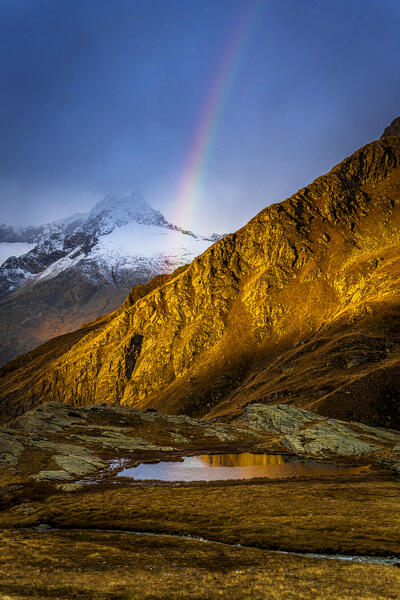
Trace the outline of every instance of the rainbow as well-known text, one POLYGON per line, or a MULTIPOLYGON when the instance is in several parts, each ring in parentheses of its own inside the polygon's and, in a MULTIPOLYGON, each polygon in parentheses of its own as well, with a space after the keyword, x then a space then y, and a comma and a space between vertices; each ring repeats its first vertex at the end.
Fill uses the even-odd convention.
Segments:
POLYGON ((184 225, 189 225, 191 216, 197 202, 213 145, 217 134, 219 118, 226 104, 237 73, 244 59, 255 19, 262 0, 245 0, 242 10, 219 60, 218 66, 199 116, 192 141, 179 186, 175 208, 178 222, 184 225))

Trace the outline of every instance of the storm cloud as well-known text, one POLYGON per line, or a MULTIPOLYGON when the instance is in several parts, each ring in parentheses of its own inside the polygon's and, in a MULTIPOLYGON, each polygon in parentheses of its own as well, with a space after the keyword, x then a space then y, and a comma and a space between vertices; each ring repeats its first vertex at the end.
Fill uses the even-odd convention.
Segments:
MULTIPOLYGON (((203 108, 222 55, 248 0, 117 0, 113 2, 102 0, 6 0, 0 4, 0 221, 10 223, 41 223, 87 208, 106 193, 125 193, 138 188, 150 203, 177 222, 176 196, 203 108)), ((185 226, 196 229, 227 231, 237 228, 267 204, 281 200, 328 169, 350 152, 378 136, 389 121, 400 114, 399 3, 385 0, 309 1, 285 0, 278 2, 261 0, 244 49, 215 127, 214 140, 196 203, 185 226)))

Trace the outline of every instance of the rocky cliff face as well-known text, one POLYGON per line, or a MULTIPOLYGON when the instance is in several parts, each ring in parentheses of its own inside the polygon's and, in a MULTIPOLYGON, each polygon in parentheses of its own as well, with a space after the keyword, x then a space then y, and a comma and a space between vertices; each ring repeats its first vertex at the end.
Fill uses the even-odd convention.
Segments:
POLYGON ((264 209, 242 229, 216 242, 187 268, 171 277, 133 290, 122 307, 104 319, 77 332, 51 341, 37 350, 6 365, 0 372, 3 420, 43 401, 54 400, 77 405, 103 401, 143 407, 157 407, 167 412, 185 412, 192 415, 233 419, 249 402, 290 403, 326 415, 399 428, 400 320, 398 285, 400 274, 400 137, 387 136, 360 149, 329 172, 284 201, 264 209))

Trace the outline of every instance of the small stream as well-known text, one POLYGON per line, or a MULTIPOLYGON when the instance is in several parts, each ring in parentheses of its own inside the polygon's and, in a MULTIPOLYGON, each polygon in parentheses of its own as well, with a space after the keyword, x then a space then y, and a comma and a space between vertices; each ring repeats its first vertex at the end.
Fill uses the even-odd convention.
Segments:
POLYGON ((318 559, 336 560, 350 562, 379 565, 384 566, 400 566, 400 557, 379 557, 359 555, 324 554, 296 551, 273 550, 266 548, 261 548, 257 546, 250 546, 238 544, 231 544, 201 537, 158 532, 138 531, 92 528, 82 529, 84 528, 58 528, 48 527, 44 525, 45 529, 38 529, 44 524, 40 524, 36 529, 41 533, 60 531, 94 532, 119 534, 139 536, 165 537, 182 540, 196 541, 208 544, 215 544, 235 548, 241 548, 256 549, 278 554, 318 559))

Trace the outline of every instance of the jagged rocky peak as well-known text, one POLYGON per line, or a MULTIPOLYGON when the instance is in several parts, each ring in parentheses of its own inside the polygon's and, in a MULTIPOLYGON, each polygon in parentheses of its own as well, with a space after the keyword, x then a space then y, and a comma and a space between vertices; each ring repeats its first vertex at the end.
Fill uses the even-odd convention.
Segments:
MULTIPOLYGON (((220 237, 214 234, 210 237, 196 235, 168 222, 160 212, 151 207, 138 191, 125 196, 108 195, 98 202, 90 212, 75 214, 68 218, 43 225, 34 230, 0 226, 0 296, 12 292, 25 283, 51 278, 79 263, 84 272, 88 275, 87 261, 91 262, 90 272, 101 270, 107 282, 115 284, 116 270, 121 271, 124 280, 131 267, 136 271, 139 267, 142 272, 140 279, 143 283, 155 275, 171 271, 182 264, 189 262, 220 237), (109 276, 110 270, 112 283, 109 276)), ((138 283, 136 276, 131 280, 129 275, 127 285, 138 283)), ((96 286, 99 282, 96 274, 96 286)))
POLYGON ((110 233, 115 227, 119 227, 126 224, 131 221, 146 225, 168 226, 168 222, 160 212, 152 208, 139 192, 132 192, 130 195, 121 197, 108 195, 96 204, 89 214, 88 223, 95 222, 100 226, 102 234, 110 233))
POLYGON ((390 125, 386 127, 381 137, 381 139, 385 137, 394 136, 400 136, 400 116, 399 116, 392 121, 390 125))

